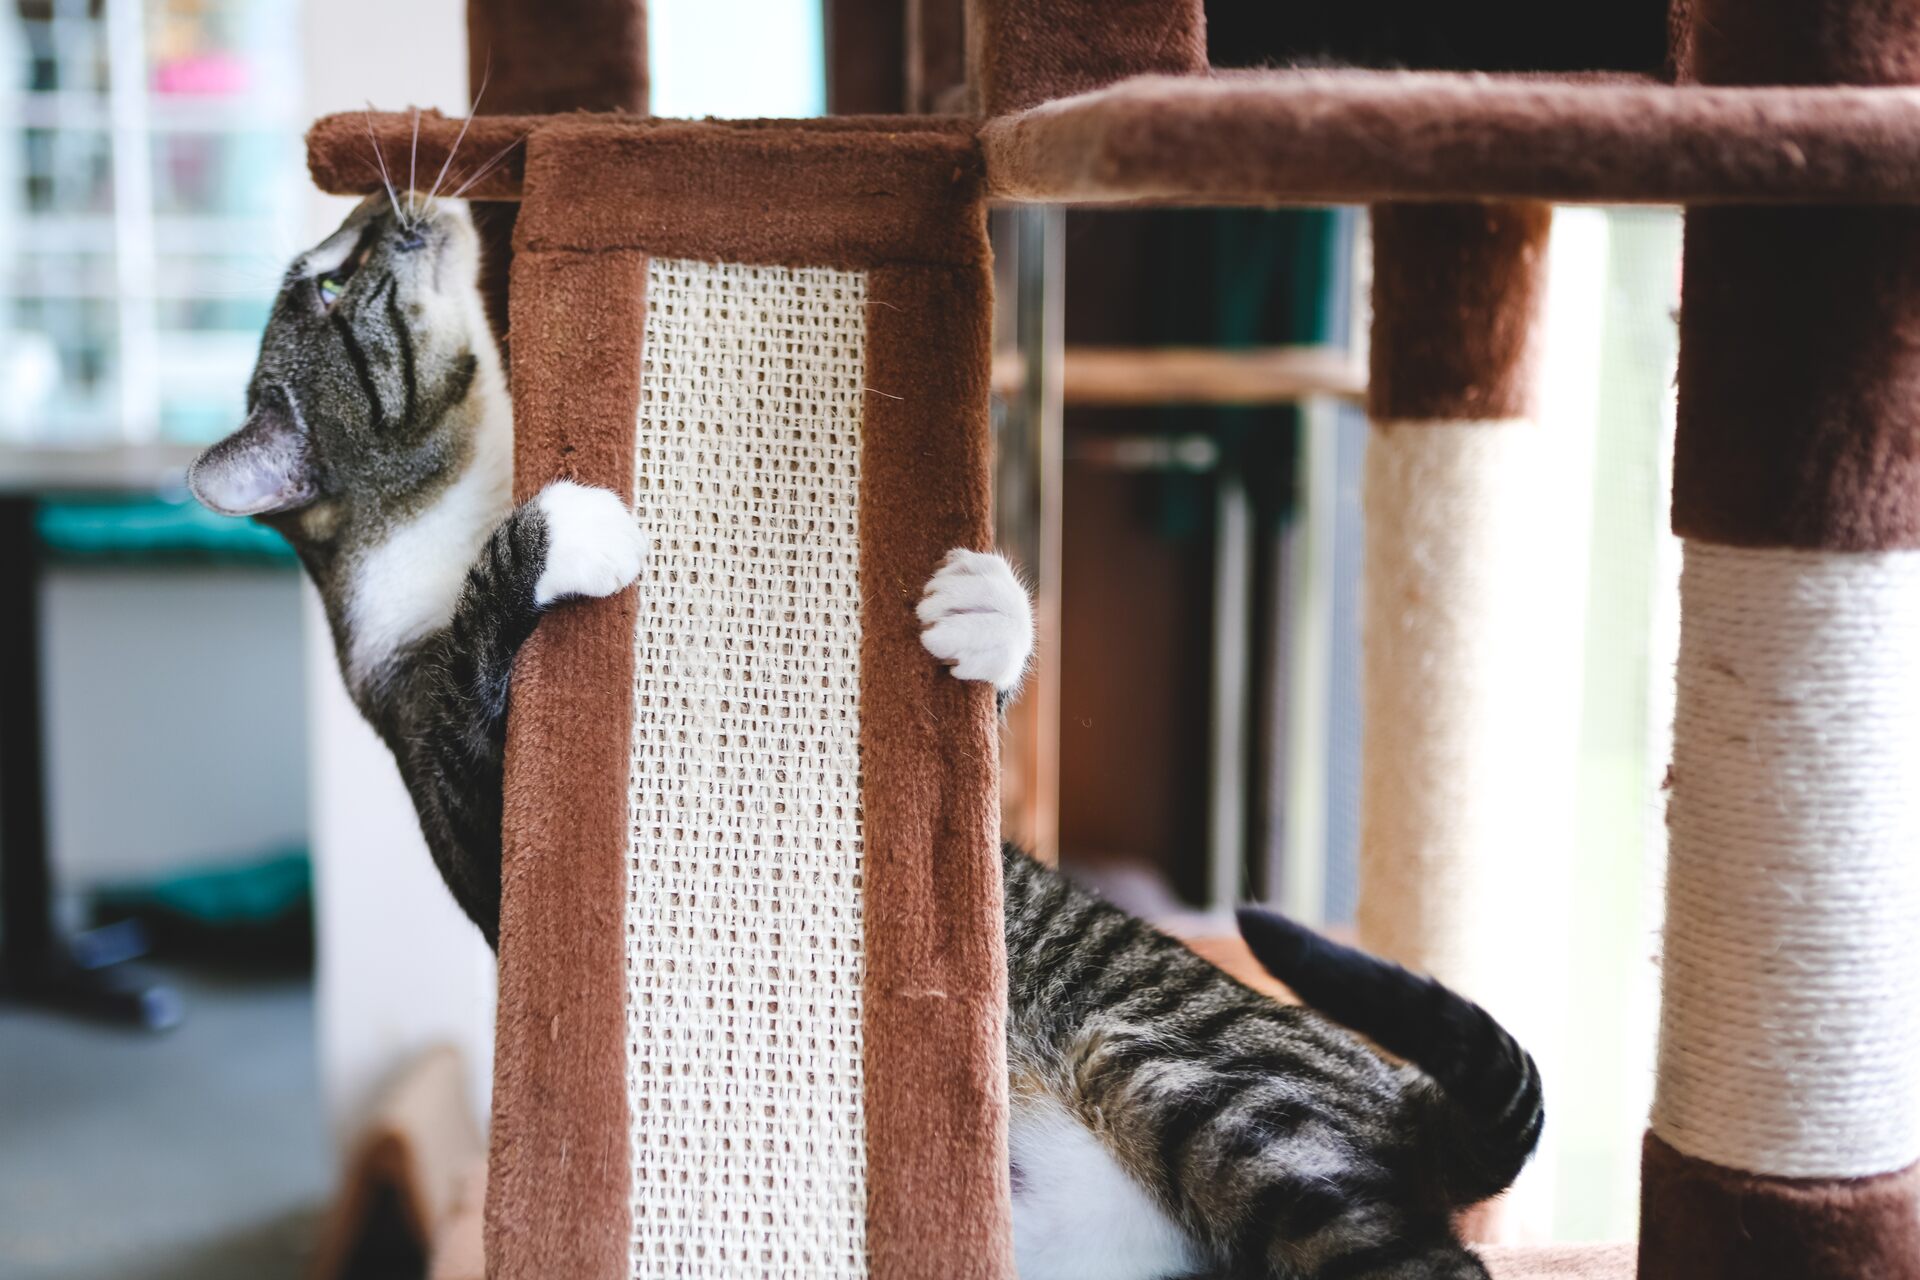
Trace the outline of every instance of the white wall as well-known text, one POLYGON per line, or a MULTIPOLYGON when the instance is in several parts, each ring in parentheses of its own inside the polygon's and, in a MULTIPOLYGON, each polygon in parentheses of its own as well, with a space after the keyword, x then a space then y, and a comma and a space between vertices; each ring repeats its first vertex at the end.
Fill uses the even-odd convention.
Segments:
POLYGON ((207 569, 102 567, 52 568, 42 586, 43 688, 52 853, 62 891, 81 891, 106 881, 148 879, 202 866, 245 862, 306 841, 305 709, 300 680, 302 645, 298 577, 292 568, 207 569))
MULTIPOLYGON (((443 1041, 459 1046, 469 1065, 475 1104, 484 1116, 491 1069, 494 964, 491 955, 438 880, 391 758, 346 699, 317 601, 310 593, 306 616, 312 839, 315 860, 318 951, 317 997, 321 1083, 334 1132, 345 1142, 384 1082, 420 1049, 443 1041)), ((467 110, 464 0, 308 0, 303 38, 306 114, 419 105, 462 116, 467 110)), ((353 201, 314 195, 304 238, 311 243, 336 224, 353 201)))

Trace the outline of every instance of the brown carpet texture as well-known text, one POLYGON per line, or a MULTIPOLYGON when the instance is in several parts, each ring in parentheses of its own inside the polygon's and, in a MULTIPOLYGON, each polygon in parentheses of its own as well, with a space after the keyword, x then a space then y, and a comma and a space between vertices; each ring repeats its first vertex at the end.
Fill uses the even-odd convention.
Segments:
POLYGON ((987 122, 982 128, 992 195, 1007 200, 1202 205, 1357 203, 1391 200, 1525 199, 1603 203, 1908 202, 1919 200, 1920 99, 1900 90, 1867 88, 1677 88, 1650 80, 1328 70, 1298 70, 1145 77, 987 122))
MULTIPOLYGON (((626 1075, 624 907, 627 891, 629 757, 636 602, 631 590, 611 599, 579 602, 546 618, 518 659, 510 706, 503 828, 503 887, 492 1128, 487 1193, 487 1255, 494 1280, 609 1279, 627 1274, 631 1172, 626 1075)), ((632 496, 646 261, 636 249, 594 255, 524 252, 515 257, 513 292, 516 495, 525 500, 554 478, 572 479, 632 496)), ((538 205, 529 203, 521 230, 537 222, 538 205)))
MULTIPOLYGON (((467 0, 469 82, 478 94, 473 110, 477 116, 546 114, 573 111, 645 112, 648 104, 647 5, 641 0, 467 0)), ((471 211, 482 242, 481 287, 495 336, 508 345, 508 294, 517 203, 475 200, 471 211)))
POLYGON ((1544 300, 1551 208, 1543 204, 1377 205, 1372 212, 1374 271, 1368 410, 1374 421, 1508 419, 1532 414, 1538 377, 1540 310, 1544 300))
POLYGON ((1681 1155, 1650 1134, 1643 1143, 1639 1280, 1917 1280, 1920 1268, 1920 1167, 1868 1179, 1807 1181, 1745 1175, 1681 1155))
POLYGON ((1149 74, 1191 75, 1205 72, 1208 66, 1203 0, 969 0, 968 71, 984 115, 997 116, 1055 99, 1096 89, 1130 77, 1149 74))

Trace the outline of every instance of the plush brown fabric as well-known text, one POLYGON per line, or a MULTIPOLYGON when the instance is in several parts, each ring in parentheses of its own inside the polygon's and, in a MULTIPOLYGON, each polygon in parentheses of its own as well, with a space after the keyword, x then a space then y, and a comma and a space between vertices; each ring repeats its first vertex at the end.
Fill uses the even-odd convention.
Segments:
POLYGON ((1905 0, 1687 0, 1689 29, 1700 38, 1687 40, 1688 76, 1708 84, 1826 84, 1895 85, 1920 82, 1920 9, 1905 0))
POLYGON ((906 101, 906 18, 903 0, 824 0, 822 9, 826 63, 827 110, 835 115, 887 113, 901 111, 906 101))
MULTIPOLYGON (((469 83, 480 97, 473 111, 478 115, 515 115, 583 110, 643 113, 648 105, 647 18, 644 0, 467 0, 469 83)), ((517 205, 476 200, 471 211, 482 242, 481 287, 495 336, 508 347, 508 291, 517 205)))
POLYGON ((968 66, 981 109, 990 116, 1021 110, 1049 100, 1086 92, 1133 76, 1151 74, 1192 75, 1208 68, 1203 0, 968 0, 968 66))
POLYGON ((741 261, 861 267, 890 262, 961 263, 980 259, 980 173, 976 146, 965 121, 889 122, 887 133, 840 127, 781 127, 667 123, 639 126, 585 118, 555 122, 533 139, 529 185, 538 185, 553 208, 525 243, 542 249, 581 248, 620 242, 644 243, 655 254, 741 261))
POLYGON ((970 92, 966 72, 966 17, 964 0, 906 0, 906 109, 914 112, 967 111, 971 109, 970 92))
POLYGON ((983 131, 992 196, 1011 200, 1195 205, 1371 202, 1386 200, 1529 199, 1604 203, 1905 202, 1920 200, 1920 100, 1901 91, 1854 88, 1786 89, 1680 88, 1646 80, 1308 70, 1144 78, 988 123, 983 131))
MULTIPOLYGON (((921 650, 913 605, 948 547, 989 545, 989 275, 980 166, 965 122, 886 123, 657 125, 570 118, 541 128, 531 140, 514 284, 517 487, 529 492, 559 473, 625 490, 631 473, 645 254, 871 270, 862 483, 862 755, 866 945, 865 1013, 870 1264, 880 1280, 1012 1276, 1005 1128, 1004 963, 997 843, 996 737, 990 693, 950 679, 921 650)), ((501 1007, 487 1241, 494 1277, 611 1277, 626 1263, 627 1193, 622 925, 633 611, 626 597, 547 620, 518 668, 510 731, 501 1007)))
POLYGON ((1673 512, 1676 533, 1722 543, 1858 550, 1920 546, 1920 209, 1696 210, 1689 215, 1684 256, 1673 512))
POLYGON ((984 206, 975 202, 976 255, 964 266, 883 266, 871 271, 861 492, 862 671, 861 740, 866 860, 863 874, 866 932, 864 1015, 870 1262, 876 1280, 957 1277, 1012 1278, 1006 1110, 1004 923, 998 860, 997 728, 987 687, 959 682, 924 657, 914 606, 939 559, 953 546, 992 546, 989 425, 991 282, 984 246, 984 206))
POLYGON ((478 105, 479 114, 539 114, 580 110, 641 112, 646 109, 648 90, 646 5, 643 0, 467 0, 469 82, 475 92, 486 86, 478 105))
MULTIPOLYGON (((675 120, 616 113, 583 112, 548 116, 476 117, 459 149, 457 172, 463 176, 504 149, 505 159, 472 189, 490 200, 519 200, 523 193, 531 134, 557 130, 563 136, 635 140, 655 132, 720 139, 742 134, 797 139, 852 135, 868 142, 842 140, 840 151, 848 157, 869 147, 875 135, 931 135, 951 138, 950 160, 973 174, 979 172, 974 120, 951 116, 843 116, 800 119, 675 120)), ((323 117, 310 128, 307 138, 309 168, 317 187, 334 194, 365 194, 382 189, 373 141, 396 173, 405 173, 413 140, 415 112, 409 111, 351 111, 323 117)), ((459 133, 463 122, 430 109, 419 112, 419 170, 431 177, 459 133)), ((876 196, 892 171, 889 162, 877 161, 845 172, 874 182, 876 196)))
MULTIPOLYGON (((1725 543, 1858 550, 1920 546, 1920 209, 1692 210, 1688 220, 1684 258, 1673 527, 1684 535, 1725 543)), ((1758 83, 1891 82, 1920 80, 1920 7, 1890 0, 1688 0, 1691 72, 1706 81, 1758 83)))
MULTIPOLYGON (((421 189, 430 188, 466 123, 427 108, 419 112, 416 145, 414 112, 345 112, 322 117, 311 126, 306 137, 309 170, 316 187, 333 194, 366 194, 382 189, 381 158, 396 189, 404 192, 410 171, 421 189)), ((495 116, 474 118, 441 185, 442 195, 455 190, 497 156, 505 156, 466 193, 474 199, 518 199, 524 174, 524 140, 538 124, 540 117, 495 116)))
MULTIPOLYGON (((627 887, 629 757, 635 597, 630 590, 612 599, 578 602, 545 618, 517 661, 508 723, 495 1077, 486 1230, 492 1280, 624 1280, 628 1273, 630 1161, 626 1082, 624 901, 627 887)), ((515 259, 513 296, 516 495, 524 500, 554 478, 570 478, 631 496, 645 281, 644 258, 635 251, 598 254, 523 253, 515 259)))
POLYGON ((1800 1181, 1744 1175, 1683 1156, 1650 1134, 1643 1143, 1639 1280, 1916 1280, 1920 1275, 1920 1166, 1880 1177, 1856 1180, 1800 1181))
POLYGON ((1483 1246, 1477 1250, 1495 1280, 1634 1280, 1635 1246, 1631 1244, 1600 1244, 1596 1245, 1514 1246, 1483 1246))
POLYGON ((1373 309, 1368 408, 1375 421, 1402 419, 1499 419, 1528 415, 1534 408, 1539 350, 1538 314, 1544 298, 1551 208, 1538 204, 1495 205, 1382 205, 1373 209, 1373 309))

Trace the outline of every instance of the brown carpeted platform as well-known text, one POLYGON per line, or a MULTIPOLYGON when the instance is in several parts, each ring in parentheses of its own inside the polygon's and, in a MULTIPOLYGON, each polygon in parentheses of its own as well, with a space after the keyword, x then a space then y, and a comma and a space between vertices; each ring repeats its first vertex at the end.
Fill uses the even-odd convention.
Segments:
POLYGON ((1392 200, 1524 199, 1618 203, 1876 203, 1920 200, 1920 91, 1906 88, 1673 86, 1651 80, 1312 70, 1139 78, 990 121, 983 127, 991 197, 1023 201, 1172 203, 1198 205, 1352 203, 1392 200))
MULTIPOLYGON (((1624 1243, 1603 1245, 1487 1246, 1480 1249, 1481 1256, 1488 1264, 1494 1280, 1631 1280, 1634 1275, 1634 1245, 1624 1243)), ((438 1236, 430 1273, 431 1280, 484 1280, 485 1270, 481 1247, 481 1197, 477 1191, 484 1178, 484 1169, 475 1173, 471 1190, 457 1213, 438 1236)))

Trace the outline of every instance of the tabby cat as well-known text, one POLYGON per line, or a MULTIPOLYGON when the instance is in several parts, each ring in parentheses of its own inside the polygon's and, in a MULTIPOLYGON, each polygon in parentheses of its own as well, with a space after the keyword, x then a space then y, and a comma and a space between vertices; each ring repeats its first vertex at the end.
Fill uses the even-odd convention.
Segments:
MULTIPOLYGON (((1015 1237, 1019 1266, 1026 1279, 1210 1276, 1298 1280, 1462 1280, 1487 1274, 1453 1234, 1452 1213, 1507 1186, 1533 1150, 1543 1118, 1534 1063, 1484 1011, 1443 988, 1257 910, 1242 915, 1253 952, 1318 1011, 1280 1005, 1242 986, 1171 939, 1006 846, 1005 868, 1015 1237), (1340 1024, 1407 1060, 1391 1064, 1340 1024)), ((373 197, 289 269, 268 323, 243 426, 196 461, 189 482, 209 508, 264 520, 287 537, 321 592, 350 695, 396 756, 442 876, 491 944, 498 916, 504 714, 514 655, 545 610, 569 597, 612 595, 635 580, 645 551, 635 519, 616 495, 560 481, 516 509, 509 500, 511 421, 501 370, 475 287, 477 244, 465 211, 451 202, 414 213, 392 197, 373 197)), ((930 657, 1011 694, 1032 643, 1028 597, 1000 557, 956 550, 934 575, 919 609, 930 657)))

